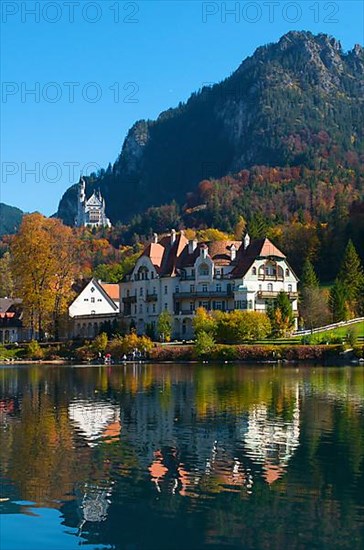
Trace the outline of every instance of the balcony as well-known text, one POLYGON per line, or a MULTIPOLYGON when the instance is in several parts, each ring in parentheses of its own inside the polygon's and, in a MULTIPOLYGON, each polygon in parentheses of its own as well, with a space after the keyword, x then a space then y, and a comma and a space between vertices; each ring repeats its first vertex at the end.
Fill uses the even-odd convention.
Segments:
POLYGON ((146 301, 149 302, 156 302, 158 299, 158 295, 155 293, 147 293, 146 297, 146 301))
MULTIPOLYGON (((259 291, 257 294, 258 299, 274 299, 278 297, 278 294, 282 291, 259 291)), ((296 292, 287 292, 288 295, 291 300, 294 300, 298 298, 298 293, 296 292)))
POLYGON ((174 315, 179 316, 193 316, 195 313, 194 309, 193 311, 186 309, 188 310, 183 310, 177 309, 174 311, 174 315))
POLYGON ((172 294, 175 300, 187 299, 191 299, 191 300, 199 298, 210 299, 226 298, 233 297, 233 289, 228 290, 214 291, 210 291, 196 290, 192 292, 180 292, 172 294))
POLYGON ((259 274, 258 276, 258 280, 261 281, 277 281, 282 282, 284 281, 284 277, 283 276, 273 275, 269 275, 259 274))
POLYGON ((129 304, 136 303, 137 299, 135 295, 131 296, 127 296, 122 298, 123 303, 125 304, 129 304))

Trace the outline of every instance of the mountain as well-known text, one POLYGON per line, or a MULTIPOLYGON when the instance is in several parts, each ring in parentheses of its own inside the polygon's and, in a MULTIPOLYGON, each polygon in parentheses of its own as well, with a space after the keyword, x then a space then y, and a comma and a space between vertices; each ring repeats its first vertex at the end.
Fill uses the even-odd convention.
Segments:
MULTIPOLYGON (((364 140, 364 49, 358 45, 345 54, 338 41, 328 35, 294 31, 285 35, 276 43, 258 48, 253 55, 245 60, 232 75, 222 82, 192 94, 187 102, 164 112, 155 121, 143 120, 136 122, 128 133, 115 164, 88 181, 89 193, 98 186, 106 200, 107 212, 113 223, 119 221, 126 222, 151 206, 158 206, 175 200, 181 205, 185 203, 187 194, 195 191, 200 181, 212 178, 216 179, 259 165, 274 167, 301 166, 310 170, 329 169, 339 165, 349 168, 362 160, 364 140)), ((75 217, 75 185, 66 191, 59 204, 58 216, 71 225, 75 217)))
POLYGON ((8 234, 15 234, 17 231, 21 222, 23 215, 23 211, 15 207, 0 203, 0 236, 8 234))

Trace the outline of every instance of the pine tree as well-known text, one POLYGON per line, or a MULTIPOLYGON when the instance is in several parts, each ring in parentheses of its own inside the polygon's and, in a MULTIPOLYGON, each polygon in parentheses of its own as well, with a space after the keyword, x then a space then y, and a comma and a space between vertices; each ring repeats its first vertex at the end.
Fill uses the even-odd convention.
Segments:
POLYGON ((349 239, 340 268, 338 276, 338 279, 345 288, 348 304, 352 313, 356 314, 358 309, 358 305, 360 290, 362 286, 364 277, 363 268, 361 261, 357 253, 353 242, 349 239))
POLYGON ((333 321, 336 322, 347 320, 349 317, 349 312, 347 298, 347 290, 345 286, 338 278, 330 291, 329 302, 329 306, 333 317, 333 321))
POLYGON ((315 289, 319 287, 319 282, 312 263, 311 262, 308 258, 304 262, 301 280, 302 289, 315 289))

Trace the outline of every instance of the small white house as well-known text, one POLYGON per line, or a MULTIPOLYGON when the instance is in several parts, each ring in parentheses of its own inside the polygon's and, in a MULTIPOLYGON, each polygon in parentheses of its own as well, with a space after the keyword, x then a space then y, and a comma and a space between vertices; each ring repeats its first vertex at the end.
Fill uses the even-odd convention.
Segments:
POLYGON ((107 323, 111 323, 118 319, 120 309, 119 284, 110 284, 92 279, 85 287, 72 303, 69 307, 69 317, 73 320, 72 333, 72 337, 80 338, 93 337, 99 333, 101 326, 107 323))

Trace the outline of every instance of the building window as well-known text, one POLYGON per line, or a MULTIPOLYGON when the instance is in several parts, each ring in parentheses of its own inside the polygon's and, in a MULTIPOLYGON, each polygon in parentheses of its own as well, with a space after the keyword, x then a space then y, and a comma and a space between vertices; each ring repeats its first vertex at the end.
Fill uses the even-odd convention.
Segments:
POLYGON ((129 288, 126 292, 126 296, 129 297, 130 295, 130 293, 129 288))
POLYGON ((248 303, 248 309, 252 310, 251 309, 253 308, 252 301, 253 300, 249 300, 248 303))
POLYGON ((156 307, 154 303, 152 305, 152 312, 155 313, 156 311, 156 307))
POLYGON ((135 304, 134 308, 134 312, 136 315, 137 311, 137 307, 135 304))
POLYGON ((202 287, 202 291, 204 292, 208 292, 208 286, 207 284, 203 284, 202 287))
POLYGON ((190 285, 190 293, 194 293, 195 291, 195 285, 190 285))
POLYGON ((166 284, 164 287, 164 294, 167 295, 168 293, 168 287, 166 284))
POLYGON ((141 303, 139 306, 139 313, 143 313, 143 306, 141 303))
POLYGON ((216 301, 214 304, 214 308, 212 309, 218 310, 222 310, 222 302, 220 301, 216 301))
POLYGON ((151 279, 154 279, 154 273, 155 272, 151 271, 151 279))
POLYGON ((91 303, 95 303, 95 297, 91 297, 91 303))
POLYGON ((273 292, 273 285, 272 283, 268 283, 268 292, 273 292))
POLYGON ((221 292, 221 284, 217 284, 216 287, 216 292, 221 292))
POLYGON ((288 292, 290 292, 291 294, 292 290, 292 284, 289 284, 288 287, 288 292))
POLYGON ((153 287, 153 294, 156 294, 156 287, 153 287))
POLYGON ((262 284, 259 284, 259 291, 262 291, 262 284))
POLYGON ((252 270, 252 274, 255 275, 257 274, 257 270, 256 267, 253 267, 252 270))
POLYGON ((204 263, 200 265, 199 270, 199 275, 202 276, 208 276, 209 274, 209 266, 206 264, 204 263))
POLYGON ((101 302, 102 302, 102 299, 100 298, 96 301, 101 302))
POLYGON ((90 300, 88 298, 84 298, 85 303, 86 302, 90 300))
POLYGON ((91 291, 92 293, 96 290, 95 289, 94 287, 91 287, 91 291))
POLYGON ((194 312, 194 302, 190 302, 190 311, 191 313, 194 312))
POLYGON ((141 295, 139 296, 143 296, 143 288, 140 288, 139 294, 141 295))
POLYGON ((175 289, 175 292, 178 293, 179 293, 179 289, 178 285, 175 289))
POLYGON ((289 269, 286 269, 285 273, 288 278, 290 275, 290 273, 289 269))
POLYGON ((191 269, 191 276, 194 277, 195 277, 195 269, 191 269))
POLYGON ((95 315, 96 314, 95 310, 92 310, 91 313, 91 315, 95 315))
POLYGON ((167 310, 168 309, 168 305, 166 302, 164 305, 164 309, 167 310))

